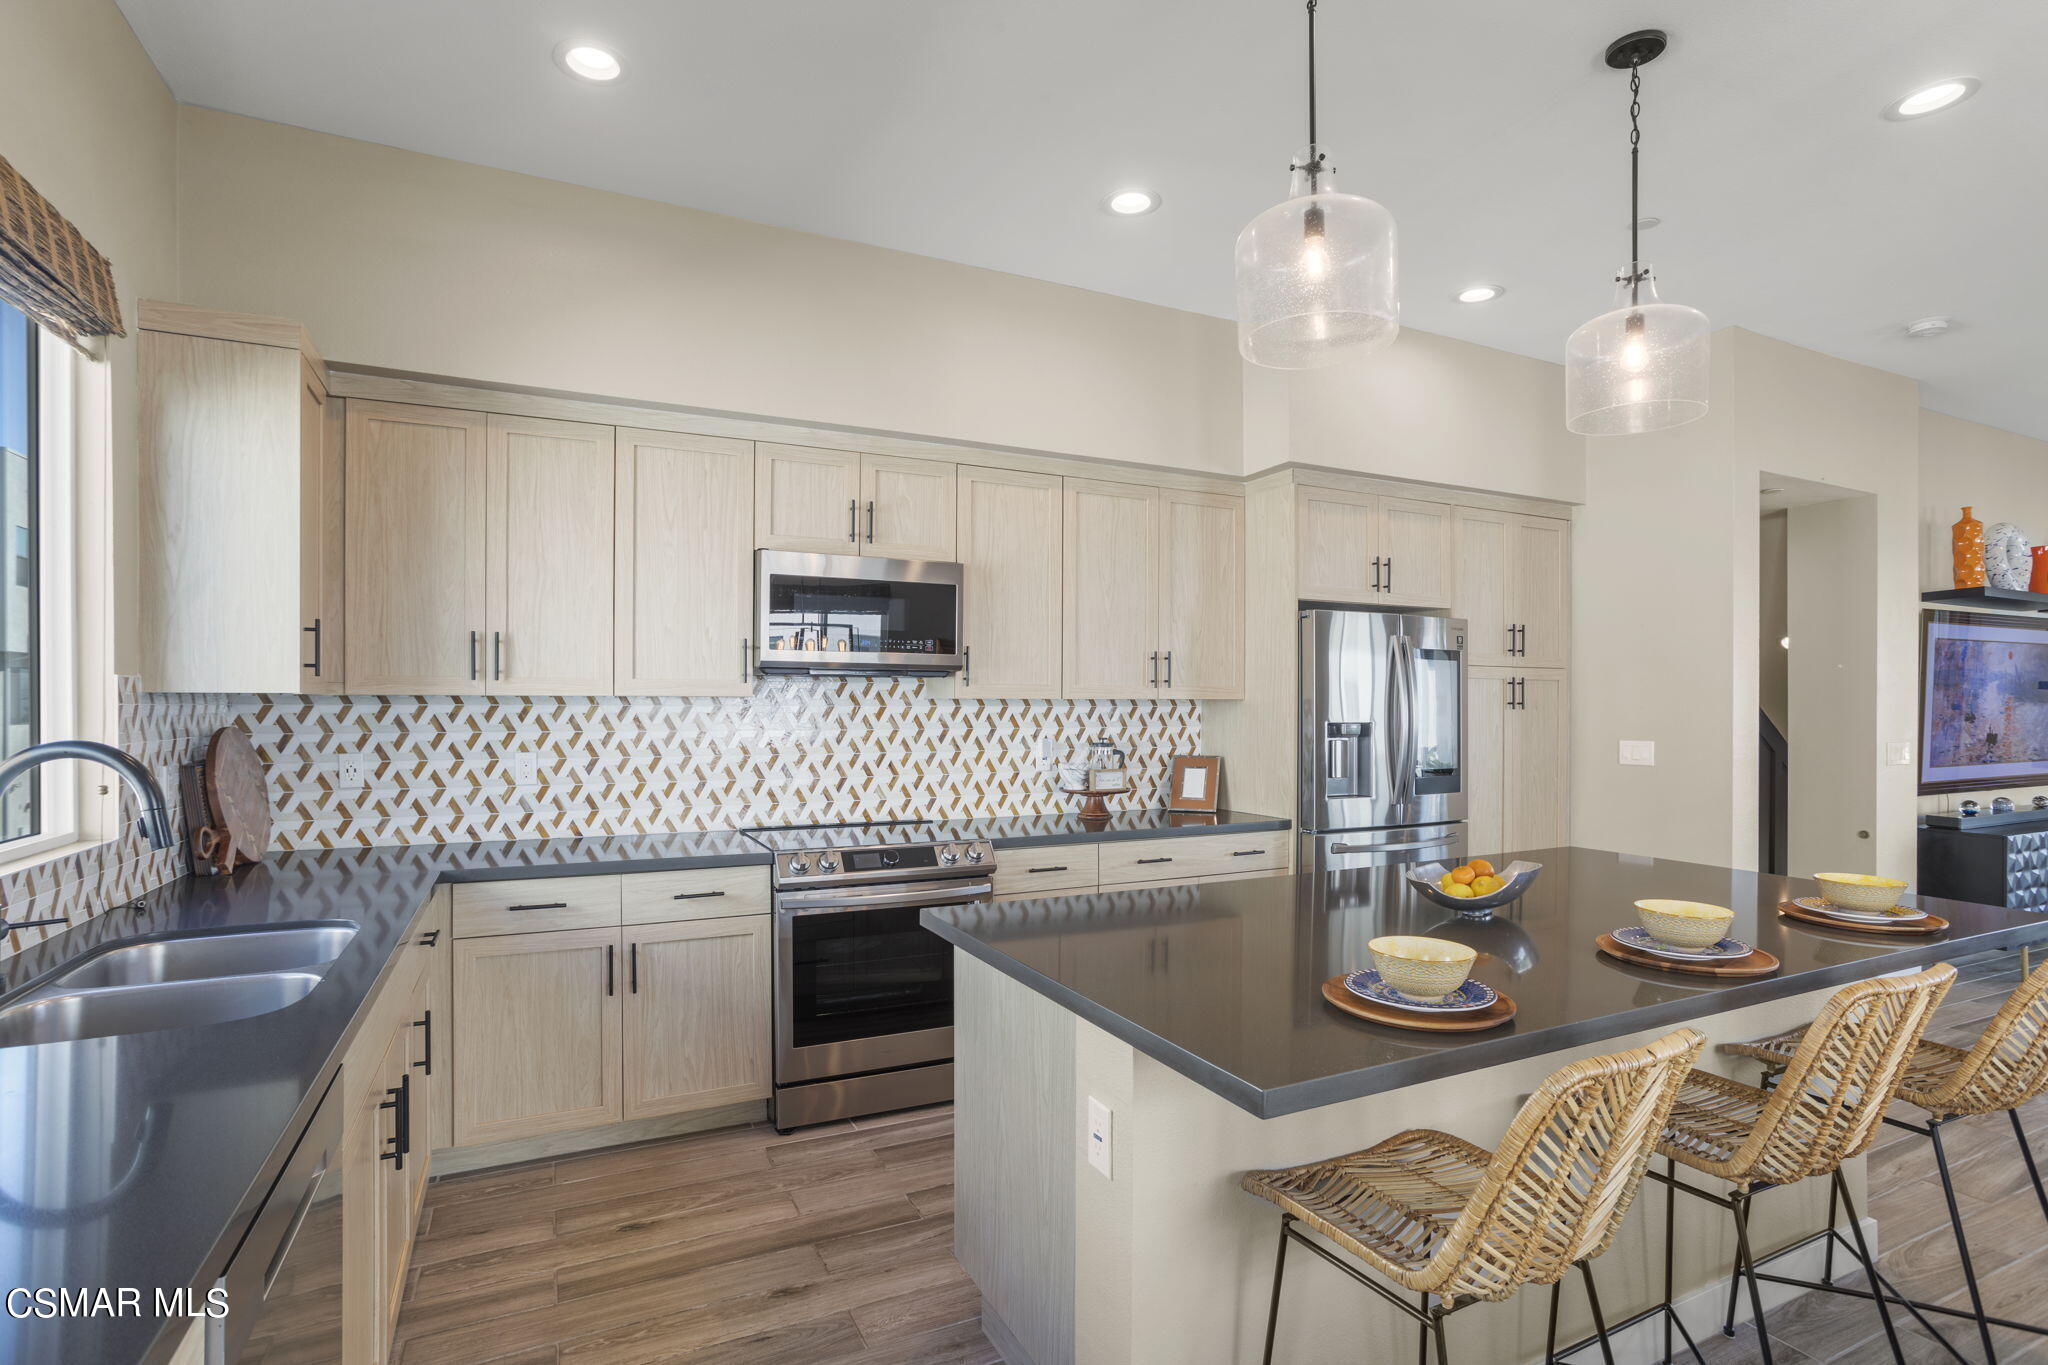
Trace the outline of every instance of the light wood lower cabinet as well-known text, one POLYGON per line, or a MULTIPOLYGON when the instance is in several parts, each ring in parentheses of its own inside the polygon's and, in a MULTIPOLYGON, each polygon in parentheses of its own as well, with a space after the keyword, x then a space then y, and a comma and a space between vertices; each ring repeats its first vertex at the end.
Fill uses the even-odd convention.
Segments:
POLYGON ((458 939, 454 957, 455 1051, 455 1144, 461 1146, 594 1127, 621 1120, 619 1054, 622 1002, 619 979, 620 931, 613 927, 458 939))
POLYGON ((628 977, 623 1038, 623 1117, 629 1120, 766 1098, 771 1089, 771 917, 756 915, 634 927, 624 932, 628 977))
POLYGON ((405 948, 394 979, 371 1006, 369 1016, 343 1063, 340 1085, 344 1106, 341 1176, 344 1186, 342 1237, 343 1360, 350 1365, 380 1365, 387 1360, 426 1183, 438 1088, 428 1081, 427 1029, 424 1020, 432 995, 431 958, 412 945, 405 948))
POLYGON ((1565 675, 1558 673, 1528 673, 1496 668, 1473 668, 1469 674, 1466 746, 1468 850, 1475 856, 1490 857, 1500 853, 1559 846, 1565 842, 1568 781, 1566 749, 1568 706, 1565 675))

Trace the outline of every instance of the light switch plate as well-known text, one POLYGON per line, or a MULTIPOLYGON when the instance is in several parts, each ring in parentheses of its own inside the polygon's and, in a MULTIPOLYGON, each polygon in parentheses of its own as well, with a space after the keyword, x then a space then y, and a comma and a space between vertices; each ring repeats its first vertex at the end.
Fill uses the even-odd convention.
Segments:
POLYGON ((1646 740, 1621 740, 1619 746, 1619 761, 1622 765, 1637 766, 1655 766, 1655 742, 1646 740))
POLYGON ((1102 1102, 1091 1095, 1088 1100, 1088 1131, 1085 1139, 1088 1163, 1106 1178, 1112 1178, 1111 1148, 1112 1138, 1112 1111, 1102 1102))
POLYGON ((1912 753, 1911 744, 1907 742, 1888 742, 1886 746, 1886 763, 1891 766, 1910 766, 1912 762, 1912 753))

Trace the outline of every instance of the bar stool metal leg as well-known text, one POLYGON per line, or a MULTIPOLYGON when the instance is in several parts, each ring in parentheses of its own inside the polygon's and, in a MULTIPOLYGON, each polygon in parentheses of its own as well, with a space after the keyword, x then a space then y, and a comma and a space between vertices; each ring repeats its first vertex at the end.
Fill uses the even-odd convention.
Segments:
MULTIPOLYGON (((1738 1267, 1747 1284, 1763 1365, 1775 1365, 1771 1349, 1756 1267, 1748 1237, 1748 1207, 1750 1197, 1748 1191, 1738 1191, 1733 1198, 1733 1215, 1736 1227, 1738 1267)), ((1732 1324, 1727 1334, 1733 1335, 1732 1324)))
POLYGON ((1545 1365, 1557 1365, 1556 1346, 1562 1277, 1552 1282, 1549 1306, 1545 1356, 1545 1365))
MULTIPOLYGON (((1833 1183, 1840 1196, 1855 1243, 1856 1252, 1868 1273, 1871 1286, 1889 1344, 1896 1362, 1904 1365, 1904 1355, 1888 1303, 1888 1287, 1867 1244, 1857 1209, 1839 1167, 1833 1174, 1833 1183)), ((1927 1330, 1934 1331, 1930 1323, 1927 1330)), ((1947 1339, 1941 1338, 1946 1347, 1947 1339)))
POLYGON ((1419 1304, 1422 1316, 1418 1326, 1418 1346, 1417 1365, 1427 1365, 1430 1342, 1430 1320, 1428 1316, 1429 1296, 1426 1292, 1419 1295, 1419 1304))
POLYGON ((1579 1267, 1584 1281, 1589 1303, 1601 1349, 1604 1365, 1615 1365, 1613 1353, 1590 1264, 1581 1260, 1579 1267))
MULTIPOLYGON (((1942 1133, 1945 1120, 1937 1118, 1929 1123, 1927 1131, 1933 1148, 1972 1310, 1976 1316, 1980 1339, 1987 1362, 1995 1362, 1997 1358, 1974 1269, 1945 1151, 1942 1133)), ((1881 1308, 1885 1300, 1880 1296, 1879 1303, 1881 1308)))
POLYGON ((2048 1218, 2048 1189, 2044 1189, 2043 1180, 2018 1111, 2016 1108, 2007 1110, 2019 1148, 2024 1158, 2028 1173, 2044 1215, 2048 1218))
POLYGON ((1273 1354, 1287 1249, 1289 1224, 1293 1221, 1292 1215, 1283 1214, 1280 1227, 1278 1250, 1276 1256, 1273 1286, 1263 1357, 1263 1365, 1272 1365, 1273 1354))

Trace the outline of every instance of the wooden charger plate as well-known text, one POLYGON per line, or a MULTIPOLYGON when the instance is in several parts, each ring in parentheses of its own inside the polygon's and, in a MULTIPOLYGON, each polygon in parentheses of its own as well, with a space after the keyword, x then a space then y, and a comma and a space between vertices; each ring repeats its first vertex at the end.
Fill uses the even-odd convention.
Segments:
POLYGON ((1630 947, 1615 939, 1611 933, 1603 932, 1595 940, 1600 951, 1628 964, 1664 971, 1724 978, 1740 978, 1767 975, 1779 969, 1781 960, 1764 950, 1753 947, 1750 953, 1741 958, 1716 961, 1691 961, 1665 957, 1630 947))
POLYGON ((1430 1032, 1472 1032, 1494 1028, 1511 1020, 1516 1012, 1515 1002, 1504 992, 1496 989, 1496 1000, 1484 1009, 1464 1013, 1436 1015, 1402 1010, 1359 997, 1346 988, 1344 975, 1323 982, 1322 993, 1325 1000, 1343 1012, 1367 1021, 1410 1030, 1430 1032))
POLYGON ((1789 901, 1778 904, 1778 912, 1783 917, 1841 932, 1892 935, 1929 935, 1947 931, 1951 922, 1930 912, 1924 918, 1895 924, 1866 923, 1834 918, 1805 909, 1789 901))

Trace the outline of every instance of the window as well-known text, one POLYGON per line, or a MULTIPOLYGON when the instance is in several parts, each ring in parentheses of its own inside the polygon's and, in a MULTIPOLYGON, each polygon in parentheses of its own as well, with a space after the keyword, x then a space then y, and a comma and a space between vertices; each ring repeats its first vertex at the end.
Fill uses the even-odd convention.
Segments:
MULTIPOLYGON (((0 754, 12 754, 47 737, 71 733, 71 543, 70 354, 14 307, 0 302, 0 496, 0 754)), ((47 766, 11 785, 0 797, 0 858, 8 860, 74 839, 79 823, 72 764, 47 766)))

